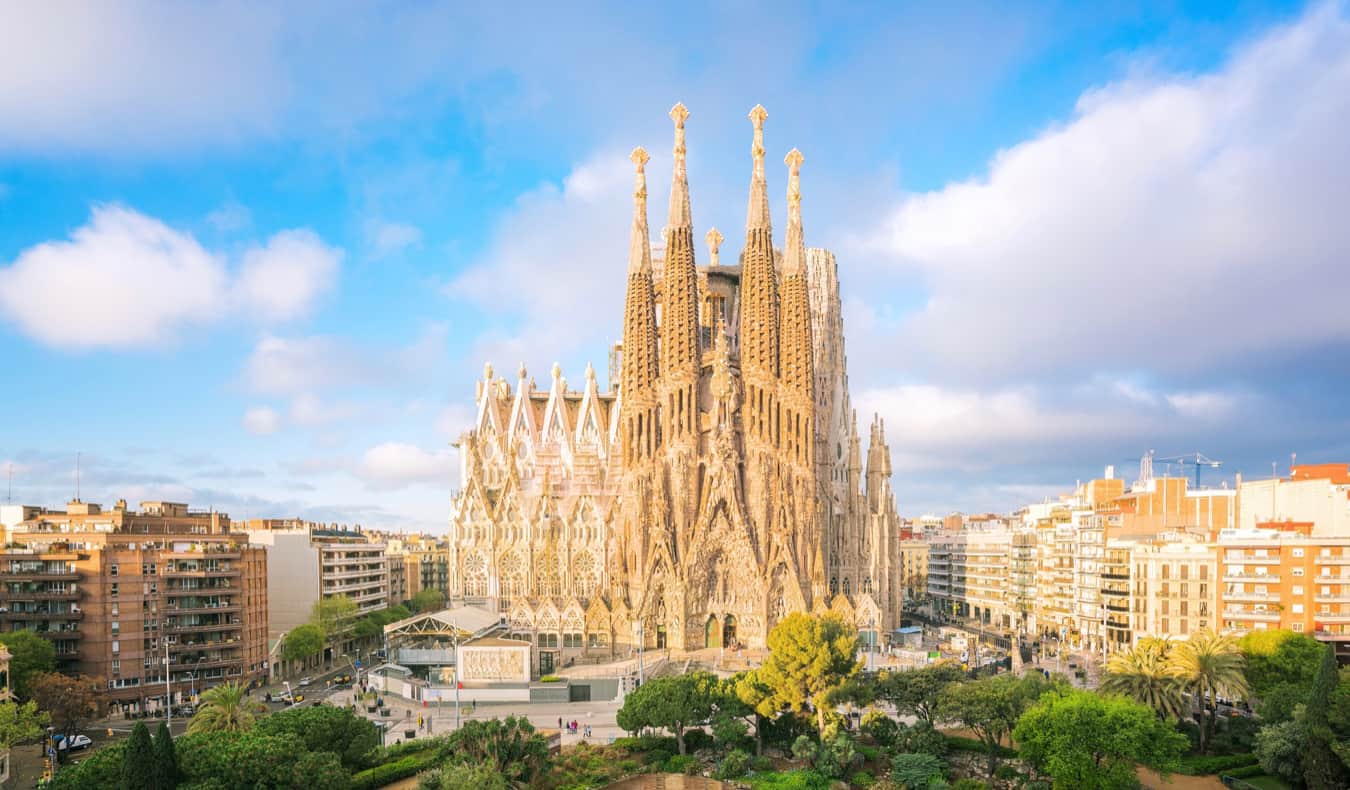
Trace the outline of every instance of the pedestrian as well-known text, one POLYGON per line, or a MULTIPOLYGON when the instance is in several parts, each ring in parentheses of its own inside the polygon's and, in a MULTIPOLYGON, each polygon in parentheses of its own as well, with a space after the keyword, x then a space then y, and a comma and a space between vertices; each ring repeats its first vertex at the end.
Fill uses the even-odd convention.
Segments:
POLYGON ((558 719, 558 727, 560 731, 564 728, 563 724, 563 720, 560 716, 558 719))
POLYGON ((476 698, 472 700, 471 699, 472 709, 475 713, 476 712, 477 702, 476 698))

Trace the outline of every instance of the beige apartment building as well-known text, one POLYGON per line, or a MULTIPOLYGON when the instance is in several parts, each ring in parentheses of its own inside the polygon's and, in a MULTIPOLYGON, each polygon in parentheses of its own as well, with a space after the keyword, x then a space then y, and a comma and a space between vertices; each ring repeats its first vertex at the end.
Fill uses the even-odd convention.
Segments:
POLYGON ((356 603, 361 615, 389 606, 389 571, 384 544, 372 541, 359 530, 293 519, 248 520, 244 525, 251 542, 266 547, 269 554, 268 581, 270 590, 269 639, 277 640, 290 630, 309 621, 315 603, 321 598, 348 597, 356 603))
POLYGON ((899 565, 901 582, 906 600, 919 598, 926 594, 928 570, 929 546, 927 540, 910 538, 906 539, 902 536, 899 546, 899 565))
POLYGON ((1009 580, 1011 575, 1012 533, 1005 528, 994 531, 941 532, 929 537, 928 594, 935 612, 959 618, 972 618, 983 624, 1006 628, 1013 627, 1016 612, 1009 606, 1009 580))
POLYGON ((162 709, 166 695, 174 704, 188 699, 192 693, 227 680, 248 683, 264 678, 267 668, 268 557, 263 549, 249 544, 247 536, 232 532, 226 514, 191 510, 182 503, 143 502, 139 511, 131 511, 123 500, 107 513, 96 504, 75 501, 64 512, 26 507, 25 518, 9 525, 7 546, 0 554, 0 628, 6 631, 30 630, 53 641, 61 669, 105 678, 115 705, 127 712, 162 709))

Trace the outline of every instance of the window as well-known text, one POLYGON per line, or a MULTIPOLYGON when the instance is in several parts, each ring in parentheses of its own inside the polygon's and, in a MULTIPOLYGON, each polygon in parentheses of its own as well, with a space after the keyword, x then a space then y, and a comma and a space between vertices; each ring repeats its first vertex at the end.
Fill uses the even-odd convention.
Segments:
POLYGON ((1292 576, 1297 577, 1304 577, 1304 568, 1300 567, 1294 567, 1292 570, 1292 576))
POLYGON ((563 637, 563 647, 568 648, 581 648, 583 645, 583 638, 581 633, 566 633, 563 637))
POLYGON ((1304 548, 1300 547, 1292 548, 1292 556, 1296 558, 1304 557, 1304 548))
POLYGON ((120 641, 114 639, 111 643, 111 652, 115 655, 120 653, 120 641))
POLYGON ((1300 633, 1304 631, 1304 624, 1301 622, 1293 622, 1291 626, 1292 631, 1300 633))
POLYGON ((608 646, 608 633, 587 633, 588 648, 603 648, 608 646))
POLYGON ((111 631, 113 635, 119 634, 120 630, 120 621, 111 621, 111 631))
POLYGON ((558 635, 555 633, 540 633, 538 636, 538 643, 540 648, 558 648, 558 635))
POLYGON ((111 616, 119 616, 119 604, 115 602, 111 604, 110 611, 111 616))
POLYGON ((119 586, 117 583, 113 583, 110 585, 110 589, 109 593, 110 597, 114 597, 118 596, 119 592, 119 586))
POLYGON ((1292 604, 1292 612, 1295 614, 1304 614, 1304 605, 1301 603, 1292 604))
POLYGON ((1292 595, 1298 596, 1304 594, 1304 587, 1301 585, 1293 585, 1291 589, 1292 595))
POLYGON ((1161 621, 1161 631, 1165 634, 1170 632, 1170 620, 1164 617, 1161 621))
POLYGON ((119 575, 119 567, 117 563, 111 563, 109 569, 109 576, 115 577, 119 575))
POLYGON ((120 673, 121 664, 120 659, 112 659, 111 664, 111 671, 114 675, 120 673))

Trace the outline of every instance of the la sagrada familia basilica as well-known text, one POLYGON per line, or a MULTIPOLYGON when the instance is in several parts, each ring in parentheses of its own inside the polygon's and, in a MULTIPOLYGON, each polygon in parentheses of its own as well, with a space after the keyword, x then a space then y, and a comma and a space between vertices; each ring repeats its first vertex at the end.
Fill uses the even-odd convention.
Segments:
POLYGON ((602 392, 589 365, 579 389, 571 388, 555 363, 548 386, 539 388, 522 365, 513 382, 488 366, 477 388, 475 425, 461 437, 462 487, 451 508, 451 596, 495 606, 506 616, 510 633, 537 645, 541 672, 576 656, 626 656, 640 640, 646 648, 685 651, 727 646, 765 647, 768 631, 791 611, 834 611, 857 625, 864 637, 884 642, 900 622, 899 528, 882 423, 873 419, 865 458, 849 396, 836 263, 832 252, 804 246, 799 173, 804 157, 795 149, 787 153, 788 222, 782 250, 774 247, 766 180, 763 107, 754 107, 751 180, 744 246, 735 265, 721 263, 719 231, 707 230, 707 265, 698 264, 685 160, 685 107, 674 106, 674 171, 663 244, 654 250, 649 237, 644 149, 633 151, 636 179, 617 387, 602 392))

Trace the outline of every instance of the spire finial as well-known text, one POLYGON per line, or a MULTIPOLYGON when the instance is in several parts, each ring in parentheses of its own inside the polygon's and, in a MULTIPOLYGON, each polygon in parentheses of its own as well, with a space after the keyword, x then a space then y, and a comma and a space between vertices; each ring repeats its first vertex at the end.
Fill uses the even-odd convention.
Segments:
POLYGON ((800 168, 805 158, 797 148, 792 148, 785 157, 784 161, 789 170, 788 202, 790 221, 795 213, 799 222, 801 197, 800 188, 800 168))
POLYGON ((784 274, 801 273, 805 271, 805 253, 801 217, 800 169, 805 157, 794 147, 785 157, 784 161, 789 170, 787 197, 789 215, 786 244, 784 252, 784 274))
POLYGON ((525 362, 521 361, 519 365, 518 372, 518 378, 522 380, 526 379, 527 375, 527 371, 525 362))
POLYGON ((710 267, 718 267, 720 264, 719 251, 720 245, 724 238, 718 229, 714 227, 706 233, 705 238, 710 249, 710 267))
POLYGON ((555 361, 553 364, 551 371, 552 377, 555 381, 559 380, 561 377, 561 367, 559 363, 555 361))
POLYGON ((651 273, 649 234, 647 218, 647 193, 645 173, 645 164, 651 159, 645 149, 639 146, 632 151, 630 158, 635 167, 634 213, 630 239, 629 272, 651 273))
POLYGON ((747 221, 747 228, 770 228, 769 209, 765 179, 765 150, 763 138, 763 124, 769 115, 762 105, 757 104, 750 112, 748 116, 752 123, 754 131, 752 149, 753 170, 751 192, 747 221))
POLYGON ((677 103, 668 114, 675 124, 673 153, 674 165, 670 200, 668 228, 692 227, 686 161, 685 123, 690 113, 682 103, 677 103))

